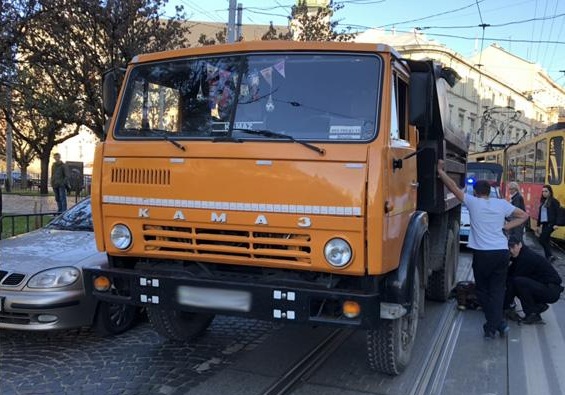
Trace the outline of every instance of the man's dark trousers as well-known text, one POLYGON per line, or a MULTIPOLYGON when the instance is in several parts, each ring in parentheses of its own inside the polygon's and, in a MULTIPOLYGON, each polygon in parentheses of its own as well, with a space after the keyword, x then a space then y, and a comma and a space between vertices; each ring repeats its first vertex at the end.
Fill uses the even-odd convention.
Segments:
POLYGON ((482 307, 487 322, 484 327, 485 331, 494 332, 502 326, 503 322, 503 307, 509 258, 509 254, 508 250, 474 250, 473 255, 473 262, 472 266, 475 280, 477 297, 482 307))
POLYGON ((540 313, 539 309, 537 305, 544 303, 555 303, 559 298, 562 288, 559 284, 544 284, 527 277, 513 277, 511 280, 514 291, 520 300, 524 313, 527 315, 535 313, 540 313))

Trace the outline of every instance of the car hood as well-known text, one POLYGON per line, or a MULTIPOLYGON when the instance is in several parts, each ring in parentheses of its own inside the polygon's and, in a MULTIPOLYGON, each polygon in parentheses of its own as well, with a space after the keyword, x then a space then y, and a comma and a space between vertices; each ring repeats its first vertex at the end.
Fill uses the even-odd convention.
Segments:
POLYGON ((81 267, 85 265, 92 265, 106 262, 106 256, 96 250, 93 232, 83 231, 70 231, 46 229, 38 230, 0 241, 0 270, 9 271, 16 271, 20 273, 33 273, 53 267, 70 266, 81 267))

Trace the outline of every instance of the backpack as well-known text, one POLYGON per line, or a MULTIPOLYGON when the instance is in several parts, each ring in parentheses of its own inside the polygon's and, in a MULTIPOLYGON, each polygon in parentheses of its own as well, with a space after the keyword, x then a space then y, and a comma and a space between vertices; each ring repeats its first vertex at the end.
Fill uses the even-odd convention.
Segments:
POLYGON ((480 305, 478 299, 476 295, 475 283, 472 281, 459 281, 456 285, 452 292, 457 301, 459 311, 467 309, 475 310, 480 309, 480 305))

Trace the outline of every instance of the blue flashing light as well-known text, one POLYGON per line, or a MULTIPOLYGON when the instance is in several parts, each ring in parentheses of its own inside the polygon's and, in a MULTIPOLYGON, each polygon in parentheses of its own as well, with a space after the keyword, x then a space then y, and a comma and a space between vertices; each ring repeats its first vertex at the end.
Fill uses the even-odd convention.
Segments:
POLYGON ((467 184, 471 185, 475 183, 475 180, 472 178, 467 178, 467 181, 466 179, 467 184))

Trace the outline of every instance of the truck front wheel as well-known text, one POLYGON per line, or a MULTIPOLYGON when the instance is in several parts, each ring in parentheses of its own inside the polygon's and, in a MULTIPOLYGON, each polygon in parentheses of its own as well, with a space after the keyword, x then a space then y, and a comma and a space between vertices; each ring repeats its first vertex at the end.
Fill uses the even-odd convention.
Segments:
POLYGON ((414 274, 412 310, 401 318, 392 320, 381 320, 378 327, 367 331, 367 354, 369 367, 373 370, 392 375, 397 375, 401 373, 409 363, 419 320, 419 311, 423 294, 419 271, 417 267, 414 274))
POLYGON ((149 307, 147 311, 149 319, 153 327, 158 334, 170 340, 182 342, 190 340, 202 334, 208 327, 214 318, 213 314, 194 313, 174 310, 165 310, 154 307, 149 307))

